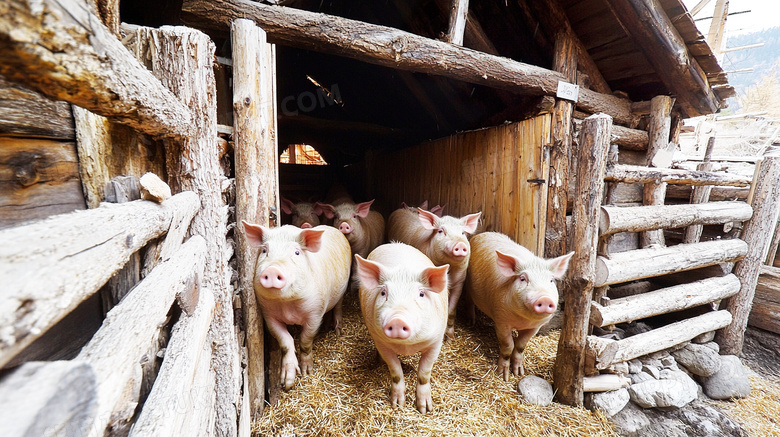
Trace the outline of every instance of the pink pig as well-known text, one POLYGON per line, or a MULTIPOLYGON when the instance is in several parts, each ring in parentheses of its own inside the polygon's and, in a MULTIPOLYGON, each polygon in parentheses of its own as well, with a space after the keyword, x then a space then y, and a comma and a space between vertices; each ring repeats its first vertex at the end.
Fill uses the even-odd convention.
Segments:
POLYGON ((281 209, 287 214, 292 216, 291 221, 292 225, 305 229, 314 227, 320 225, 319 215, 323 213, 321 208, 317 203, 303 202, 294 203, 286 198, 281 198, 281 209))
POLYGON ((511 372, 518 376, 524 375, 523 362, 523 352, 528 341, 538 332, 539 328, 551 319, 557 308, 558 296, 556 281, 564 276, 574 252, 549 260, 538 257, 502 233, 487 232, 474 236, 471 240, 472 255, 468 270, 467 289, 473 303, 494 321, 500 348, 498 371, 508 382, 511 372), (518 330, 518 336, 513 339, 513 330, 518 330))
POLYGON ((383 216, 378 212, 370 209, 373 200, 356 204, 344 199, 342 203, 332 204, 318 203, 326 217, 333 220, 333 226, 343 233, 349 242, 353 253, 365 257, 384 240, 385 222, 383 216))
POLYGON ((432 368, 440 352, 447 321, 447 265, 437 267, 419 250, 402 243, 383 244, 372 251, 367 260, 356 254, 356 275, 360 285, 359 292, 361 308, 365 322, 380 355, 387 364, 392 378, 390 399, 393 406, 402 406, 405 401, 405 390, 403 370, 398 355, 411 355, 422 352, 418 365, 418 382, 416 390, 416 407, 422 414, 433 410, 430 380, 432 368))
POLYGON ((313 357, 312 348, 313 340, 327 311, 333 309, 335 331, 340 334, 342 299, 347 287, 351 262, 349 243, 343 235, 332 227, 321 226, 305 230, 288 224, 278 228, 269 228, 242 222, 247 238, 251 245, 259 248, 253 284, 257 300, 269 329, 280 345, 282 356, 281 378, 284 389, 288 390, 294 385, 296 374, 306 375, 313 372, 313 357), (296 359, 294 341, 288 330, 288 325, 298 325, 302 327, 300 341, 300 362, 296 359))
POLYGON ((450 338, 454 338, 454 324, 457 303, 460 297, 465 279, 470 256, 470 248, 467 234, 474 233, 478 225, 481 212, 472 214, 459 218, 448 216, 439 217, 433 213, 419 208, 414 212, 407 208, 402 208, 393 212, 388 219, 388 240, 404 242, 422 251, 436 266, 450 264, 449 277, 449 300, 448 321, 446 335, 450 338))

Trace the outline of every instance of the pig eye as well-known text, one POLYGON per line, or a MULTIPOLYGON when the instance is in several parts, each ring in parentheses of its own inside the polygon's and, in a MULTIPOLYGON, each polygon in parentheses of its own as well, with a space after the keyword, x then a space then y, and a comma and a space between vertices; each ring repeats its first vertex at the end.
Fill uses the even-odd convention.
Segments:
POLYGON ((297 250, 295 250, 295 255, 299 255, 301 254, 300 250, 295 249, 297 250))
POLYGON ((425 291, 424 289, 420 289, 419 292, 419 296, 421 297, 425 297, 425 291))
POLYGON ((522 274, 519 278, 521 282, 527 282, 527 280, 525 276, 523 275, 522 274))
POLYGON ((266 247, 262 247, 261 252, 262 254, 266 254, 267 253, 267 249, 266 247))
POLYGON ((437 232, 439 234, 444 234, 444 230, 441 228, 439 228, 437 232))
POLYGON ((387 294, 385 289, 383 288, 382 287, 380 294, 380 295, 384 297, 387 294))

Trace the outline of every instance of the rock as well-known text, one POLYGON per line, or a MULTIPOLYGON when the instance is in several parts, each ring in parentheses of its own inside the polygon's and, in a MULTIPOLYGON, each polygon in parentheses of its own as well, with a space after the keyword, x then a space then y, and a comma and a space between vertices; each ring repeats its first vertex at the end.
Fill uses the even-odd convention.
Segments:
POLYGON ((615 424, 618 434, 627 437, 741 437, 746 435, 742 429, 725 414, 697 399, 682 408, 665 411, 657 409, 650 409, 644 410, 631 402, 622 410, 609 419, 615 424))
POLYGON ((661 364, 663 368, 668 369, 677 369, 677 363, 674 357, 673 356, 669 356, 661 359, 661 364))
POLYGON ((698 388, 696 383, 684 373, 679 371, 668 371, 674 374, 672 379, 650 380, 632 385, 628 388, 631 400, 644 408, 649 408, 658 407, 662 408, 671 407, 680 408, 697 398, 698 388))
POLYGON ((715 336, 715 331, 710 331, 699 335, 690 340, 694 343, 701 344, 711 342, 714 340, 715 336))
POLYGON ((646 332, 647 332, 653 329, 647 324, 643 322, 638 322, 630 324, 625 330, 625 334, 627 338, 628 337, 646 332))
POLYGON ((626 388, 612 391, 596 393, 587 393, 585 397, 585 405, 589 410, 594 411, 598 409, 603 411, 607 417, 612 417, 623 409, 628 403, 630 399, 630 396, 626 388))
POLYGON ((638 384, 647 381, 654 380, 655 378, 649 374, 643 371, 635 374, 630 374, 629 376, 632 381, 632 384, 638 384))
POLYGON ((711 376, 701 378, 702 386, 706 395, 713 399, 721 399, 740 398, 748 396, 751 391, 750 381, 746 370, 737 356, 731 355, 721 356, 722 365, 719 370, 711 376))
POLYGON ((629 373, 632 374, 636 374, 640 372, 641 372, 643 364, 642 364, 640 360, 636 359, 633 359, 628 362, 629 368, 629 373))
POLYGON ((604 373, 623 375, 629 374, 629 366, 627 362, 620 362, 611 365, 601 371, 604 373))
POLYGON ((145 174, 140 178, 139 182, 141 186, 141 193, 142 199, 154 201, 160 203, 171 197, 171 188, 155 174, 150 172, 145 174))
POLYGON ((686 347, 671 353, 679 364, 683 366, 690 372, 696 375, 707 377, 712 375, 720 369, 721 365, 721 356, 713 349, 705 345, 690 343, 686 347))
POLYGON ((644 365, 642 369, 643 372, 648 374, 652 376, 655 379, 659 379, 660 375, 660 370, 658 367, 651 365, 644 365))
POLYGON ((628 403, 622 410, 610 418, 615 425, 616 429, 621 436, 636 437, 644 435, 643 432, 651 423, 644 411, 634 403, 628 403))
POLYGON ((714 342, 707 342, 709 343, 704 343, 703 346, 705 346, 716 351, 716 352, 720 352, 720 348, 718 343, 714 342))
POLYGON ((518 385, 518 389, 521 399, 528 403, 543 406, 547 406, 552 402, 554 395, 552 385, 544 379, 540 377, 532 375, 528 375, 519 381, 518 385))

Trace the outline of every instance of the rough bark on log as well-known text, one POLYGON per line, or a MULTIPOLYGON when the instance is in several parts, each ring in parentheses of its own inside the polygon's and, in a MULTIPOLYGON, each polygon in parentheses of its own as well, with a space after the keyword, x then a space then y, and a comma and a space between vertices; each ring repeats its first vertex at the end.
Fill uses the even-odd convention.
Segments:
POLYGON ((731 323, 732 319, 731 314, 727 311, 722 310, 707 313, 688 319, 677 322, 643 333, 628 337, 617 342, 619 348, 613 362, 623 362, 669 348, 690 340, 701 334, 719 329, 731 323))
POLYGON ((96 376, 91 365, 87 363, 70 361, 54 361, 52 362, 29 362, 15 369, 0 380, 0 391, 3 395, 0 399, 0 428, 5 436, 51 436, 55 435, 72 436, 84 435, 92 424, 96 413, 96 376))
MULTIPOLYGON (((633 129, 618 125, 613 125, 612 138, 612 144, 616 144, 622 148, 620 149, 635 151, 646 151, 648 146, 648 133, 645 131, 637 129, 633 129)), ((576 118, 573 120, 576 127, 576 131, 579 131, 582 119, 576 118)))
POLYGON ((564 299, 566 307, 553 375, 559 401, 571 405, 583 405, 583 384, 586 338, 588 330, 591 295, 595 278, 595 251, 598 239, 598 213, 605 185, 603 175, 605 171, 611 136, 612 119, 605 115, 593 115, 583 122, 578 150, 575 201, 572 217, 573 226, 572 249, 576 252, 570 262, 569 274, 564 284, 564 299))
POLYGON ((668 313, 709 303, 732 296, 738 292, 740 287, 739 279, 732 274, 726 276, 711 278, 692 283, 679 285, 649 292, 644 294, 615 299, 611 299, 608 306, 603 306, 595 301, 591 303, 590 323, 594 325, 600 327, 638 320, 656 315, 668 313))
POLYGON ((445 37, 447 42, 455 45, 462 46, 468 13, 469 0, 451 0, 449 19, 449 26, 445 37))
POLYGON ((141 370, 140 364, 151 343, 155 340, 161 327, 165 324, 169 310, 176 296, 189 293, 200 287, 199 279, 204 267, 206 244, 201 236, 193 236, 176 255, 159 266, 148 276, 117 306, 107 316, 101 328, 84 348, 75 360, 89 363, 93 366, 97 379, 98 405, 94 424, 90 429, 89 436, 102 436, 107 425, 129 420, 134 414, 139 394, 141 370))
MULTIPOLYGON (((742 187, 740 188, 724 186, 713 186, 710 192, 709 201, 746 201, 749 193, 749 187, 742 187)), ((678 185, 671 184, 667 186, 667 192, 666 197, 672 199, 689 201, 694 187, 690 186, 678 185)))
MULTIPOLYGON (((661 95, 651 99, 651 108, 650 121, 648 129, 648 147, 645 165, 649 167, 667 167, 667 165, 659 165, 657 158, 659 154, 666 154, 669 143, 671 124, 670 114, 675 100, 668 96, 661 95)), ((644 184, 643 199, 643 205, 664 205, 666 184, 662 182, 658 183, 653 182, 644 184)), ((665 245, 663 229, 640 232, 640 247, 646 247, 652 245, 665 245)))
POLYGON ((75 140, 73 117, 70 104, 60 101, 55 101, 16 83, 10 82, 0 75, 0 134, 14 136, 53 139, 71 141, 75 140))
POLYGON ((208 382, 196 379, 197 371, 201 358, 210 361, 210 356, 201 357, 202 350, 207 344, 208 331, 213 317, 214 303, 213 293, 207 289, 202 289, 199 294, 200 298, 194 313, 190 315, 182 315, 173 327, 170 340, 165 350, 165 355, 159 374, 130 435, 132 437, 148 436, 153 437, 177 437, 186 421, 196 421, 201 412, 198 406, 189 404, 194 390, 200 390, 208 382))
POLYGON ((585 377, 583 381, 583 392, 601 392, 617 390, 631 385, 631 379, 620 375, 606 374, 595 376, 585 377))
MULTIPOLYGON (((192 27, 226 31, 231 21, 241 18, 252 19, 267 32, 270 41, 279 44, 348 57, 366 62, 398 69, 443 76, 496 88, 532 95, 555 95, 558 81, 565 80, 561 74, 531 65, 422 37, 395 29, 324 14, 277 6, 270 6, 246 0, 187 0, 183 7, 183 21, 192 27)), ((634 120, 629 100, 581 88, 577 106, 590 113, 608 113, 618 122, 628 124, 634 120)))
POLYGON ((607 181, 615 181, 629 183, 666 182, 670 184, 693 185, 711 185, 739 187, 746 187, 751 184, 752 178, 724 173, 707 172, 671 169, 656 169, 639 166, 619 164, 608 168, 605 177, 607 181))
POLYGON ((743 285, 738 294, 728 299, 722 307, 726 308, 733 316, 735 322, 716 334, 716 341, 720 344, 722 354, 730 354, 739 355, 742 350, 744 335, 759 275, 760 269, 767 254, 771 238, 771 233, 776 225, 780 211, 780 156, 765 156, 759 167, 757 182, 752 199, 752 203, 755 212, 752 219, 745 225, 742 236, 748 246, 748 251, 744 259, 735 265, 734 273, 740 280, 743 285))
POLYGON ((678 228, 695 224, 706 225, 727 223, 733 221, 744 221, 750 219, 753 213, 752 207, 745 202, 709 202, 711 203, 650 206, 624 207, 605 206, 601 208, 599 230, 602 235, 623 232, 635 232, 653 229, 678 228))
POLYGON ((8 79, 25 85, 53 99, 64 100, 153 136, 164 137, 186 136, 192 129, 191 111, 179 101, 155 79, 149 71, 140 65, 89 9, 87 4, 74 0, 46 0, 39 2, 28 0, 8 0, 0 3, 0 34, 5 41, 0 47, 0 73, 8 79))
POLYGON ((616 341, 589 335, 586 339, 586 347, 585 351, 586 357, 585 362, 586 374, 595 373, 607 367, 601 364, 604 363, 612 362, 618 349, 617 343, 616 341))
POLYGON ((0 366, 37 338, 87 297, 91 295, 125 264, 131 255, 153 238, 160 236, 169 229, 174 211, 199 202, 195 193, 181 193, 161 205, 145 201, 138 201, 120 205, 107 205, 101 208, 57 216, 32 224, 0 231, 0 279, 5 291, 0 298, 0 324, 3 328, 0 338, 0 366))

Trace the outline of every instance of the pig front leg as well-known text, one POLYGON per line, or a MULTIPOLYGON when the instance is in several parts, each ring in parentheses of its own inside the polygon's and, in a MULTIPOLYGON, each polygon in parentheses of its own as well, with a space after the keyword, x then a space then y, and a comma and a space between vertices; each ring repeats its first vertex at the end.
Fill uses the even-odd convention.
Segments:
POLYGON ((390 397, 392 406, 403 406, 405 402, 405 388, 404 377, 401 362, 396 353, 390 349, 381 345, 377 345, 377 350, 382 358, 388 366, 392 380, 390 397))
POLYGON ((272 335, 276 338, 279 343, 282 356, 282 362, 280 380, 285 391, 290 390, 294 385, 297 372, 300 371, 295 353, 294 341, 285 324, 277 320, 266 316, 267 325, 272 335))
POLYGON ((448 309, 448 314, 447 327, 445 333, 445 340, 449 340, 454 339, 455 335, 454 326, 458 301, 462 293, 464 278, 462 278, 458 281, 452 282, 449 292, 448 309))
POLYGON ((437 359, 441 349, 441 341, 439 343, 422 353, 418 366, 418 379, 416 391, 416 405, 419 412, 424 414, 433 410, 433 405, 430 380, 432 371, 433 364, 437 359))
POLYGON ((508 326, 496 323, 495 328, 499 344, 498 373, 503 376, 504 381, 509 381, 510 375, 510 360, 513 359, 513 351, 515 347, 512 334, 512 328, 508 326))
POLYGON ((300 370, 303 376, 313 373, 314 369, 313 356, 313 341, 318 331, 322 321, 323 313, 318 316, 306 321, 302 325, 302 329, 300 339, 300 370))
POLYGON ((524 350, 528 342, 538 331, 539 327, 530 329, 518 331, 518 336, 514 338, 514 349, 512 355, 512 367, 514 375, 519 376, 524 376, 523 360, 524 350))

